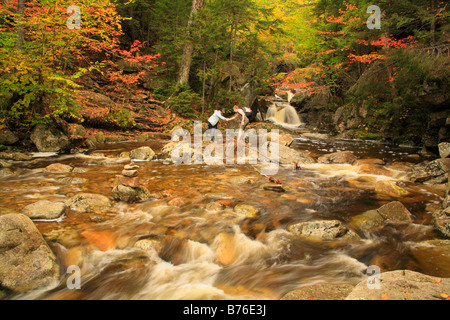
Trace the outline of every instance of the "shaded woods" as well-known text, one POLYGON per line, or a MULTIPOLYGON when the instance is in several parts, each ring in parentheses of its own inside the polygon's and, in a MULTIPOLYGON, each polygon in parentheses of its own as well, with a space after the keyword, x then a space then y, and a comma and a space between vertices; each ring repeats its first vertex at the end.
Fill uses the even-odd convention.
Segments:
POLYGON ((292 103, 308 125, 345 137, 384 140, 433 148, 450 136, 447 123, 449 42, 448 5, 444 1, 426 0, 378 1, 379 12, 368 10, 374 3, 366 0, 338 1, 319 0, 315 1, 204 0, 132 0, 70 1, 62 0, 28 1, 7 0, 0 4, 0 98, 1 127, 26 134, 38 123, 77 123, 114 129, 149 129, 158 127, 133 97, 144 97, 150 106, 163 106, 181 118, 206 120, 211 111, 220 107, 231 113, 234 104, 250 107, 256 112, 260 110, 264 96, 291 91, 295 96, 292 103), (105 111, 86 107, 85 91, 102 93, 116 102, 105 111), (80 8, 80 28, 69 28, 67 22, 75 17, 66 8, 74 4, 80 8))

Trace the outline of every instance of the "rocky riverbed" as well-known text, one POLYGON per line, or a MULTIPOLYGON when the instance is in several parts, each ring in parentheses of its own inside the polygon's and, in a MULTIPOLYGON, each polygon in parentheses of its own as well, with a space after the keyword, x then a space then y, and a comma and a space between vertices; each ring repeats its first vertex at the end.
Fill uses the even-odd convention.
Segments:
MULTIPOLYGON (((304 144, 307 134, 283 132, 280 138, 280 169, 274 177, 261 174, 261 165, 215 164, 173 164, 170 155, 180 144, 152 134, 132 140, 104 142, 98 134, 94 150, 68 155, 31 155, 20 153, 1 153, 1 157, 0 260, 0 281, 2 296, 7 299, 21 298, 40 299, 206 299, 346 299, 443 299, 449 292, 450 263, 449 190, 448 175, 450 164, 442 145, 442 158, 425 158, 413 152, 393 152, 390 159, 376 157, 353 150, 350 146, 324 150, 311 142, 306 149, 304 144), (381 289, 367 290, 367 282, 371 275, 366 272, 370 266, 377 266, 381 272, 381 289), (71 275, 66 272, 70 266, 78 266, 81 276, 81 290, 70 290, 67 285, 71 275)), ((182 148, 193 161, 194 149, 182 148)))

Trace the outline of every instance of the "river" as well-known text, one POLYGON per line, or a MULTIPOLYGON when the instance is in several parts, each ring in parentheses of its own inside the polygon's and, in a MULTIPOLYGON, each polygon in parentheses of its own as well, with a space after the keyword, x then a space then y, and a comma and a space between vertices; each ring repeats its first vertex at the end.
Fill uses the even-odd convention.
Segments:
MULTIPOLYGON (((61 219, 34 222, 55 253, 61 266, 61 282, 52 287, 10 297, 14 299, 278 299, 290 291, 314 283, 356 284, 367 277, 366 270, 370 265, 381 265, 383 271, 405 269, 450 278, 446 268, 439 269, 439 261, 431 267, 428 263, 430 256, 422 255, 419 259, 412 249, 417 242, 438 238, 431 225, 431 208, 442 204, 443 192, 430 186, 408 182, 405 172, 392 165, 423 161, 416 148, 394 146, 372 142, 333 139, 319 135, 297 132, 292 148, 309 151, 314 156, 349 149, 360 157, 374 157, 383 160, 393 173, 391 177, 359 174, 356 166, 341 164, 308 164, 295 171, 291 166, 282 166, 275 178, 280 180, 286 192, 281 193, 261 188, 269 180, 252 165, 225 165, 219 166, 175 164, 158 160, 138 163, 141 182, 152 194, 152 200, 136 204, 116 202, 110 210, 83 214, 67 211, 61 219), (373 184, 379 179, 391 179, 399 182, 411 194, 401 200, 414 216, 414 223, 390 226, 355 243, 338 243, 331 241, 305 241, 294 237, 285 228, 295 222, 336 219, 346 223, 355 215, 379 207, 388 202, 374 192, 373 184), (66 269, 72 265, 79 266, 81 273, 80 289, 68 289, 66 269), (236 213, 235 206, 244 203, 257 213, 256 217, 248 218, 236 213), (113 244, 102 250, 103 243, 113 244)), ((37 159, 13 166, 17 174, 1 181, 0 198, 2 205, 20 212, 25 205, 43 199, 61 202, 82 191, 110 196, 118 175, 128 160, 119 155, 141 146, 149 146, 157 152, 169 141, 160 140, 138 143, 133 141, 102 145, 92 154, 42 156, 36 154, 37 159), (52 163, 62 163, 78 168, 77 173, 44 173, 41 169, 52 163)))

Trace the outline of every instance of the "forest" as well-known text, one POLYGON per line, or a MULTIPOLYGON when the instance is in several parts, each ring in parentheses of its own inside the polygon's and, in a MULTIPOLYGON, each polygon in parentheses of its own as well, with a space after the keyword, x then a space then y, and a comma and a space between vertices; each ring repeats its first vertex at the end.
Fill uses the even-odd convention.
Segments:
POLYGON ((0 128, 26 133, 38 123, 82 123, 93 126, 101 124, 112 129, 142 129, 141 123, 130 112, 130 104, 137 95, 144 93, 149 100, 186 119, 206 119, 214 109, 223 108, 230 113, 234 104, 251 107, 256 112, 263 107, 263 97, 291 91, 295 96, 291 103, 310 125, 324 129, 329 133, 354 138, 385 140, 398 143, 435 147, 450 136, 447 130, 448 85, 450 48, 448 2, 435 0, 368 1, 364 0, 103 0, 4 0, 0 5, 0 128), (77 97, 86 90, 100 92, 117 103, 105 112, 85 108, 77 97))

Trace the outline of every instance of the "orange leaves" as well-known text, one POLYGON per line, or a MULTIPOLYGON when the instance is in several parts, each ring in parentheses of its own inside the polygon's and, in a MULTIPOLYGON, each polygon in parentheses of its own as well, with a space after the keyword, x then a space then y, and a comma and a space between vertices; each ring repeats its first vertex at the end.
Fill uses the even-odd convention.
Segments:
POLYGON ((386 294, 382 294, 381 296, 381 300, 389 300, 389 295, 385 293, 386 294))

